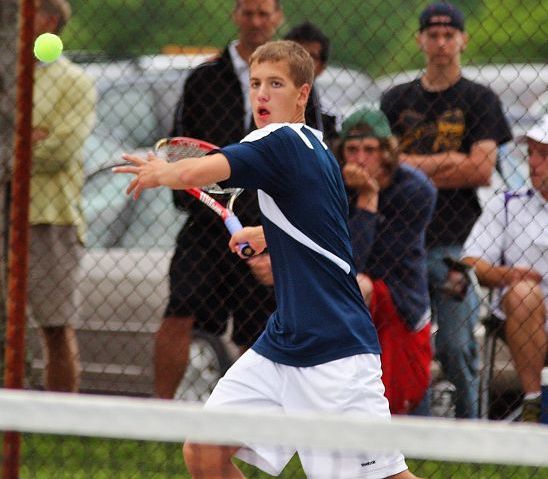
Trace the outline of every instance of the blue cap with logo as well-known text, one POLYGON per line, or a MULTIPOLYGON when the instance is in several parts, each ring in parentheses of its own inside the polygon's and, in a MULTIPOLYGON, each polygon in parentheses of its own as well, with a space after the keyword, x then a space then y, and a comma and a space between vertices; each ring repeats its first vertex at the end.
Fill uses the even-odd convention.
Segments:
POLYGON ((431 4, 424 9, 420 15, 419 20, 419 29, 421 32, 426 29, 433 26, 447 26, 455 28, 461 31, 464 31, 464 16, 452 3, 443 2, 431 4))

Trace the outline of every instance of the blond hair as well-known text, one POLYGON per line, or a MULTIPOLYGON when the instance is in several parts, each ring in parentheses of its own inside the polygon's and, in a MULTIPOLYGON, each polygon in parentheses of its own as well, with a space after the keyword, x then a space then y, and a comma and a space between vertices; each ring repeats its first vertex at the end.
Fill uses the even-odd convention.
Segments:
POLYGON ((72 13, 70 3, 66 0, 38 0, 38 7, 39 11, 52 15, 56 16, 58 20, 57 28, 55 33, 60 33, 63 29, 70 18, 72 13))
POLYGON ((251 68, 253 63, 274 62, 286 61, 288 65, 290 77, 296 86, 299 87, 305 84, 312 86, 314 78, 314 62, 305 48, 295 42, 287 40, 280 40, 268 42, 257 48, 249 58, 249 64, 251 68))

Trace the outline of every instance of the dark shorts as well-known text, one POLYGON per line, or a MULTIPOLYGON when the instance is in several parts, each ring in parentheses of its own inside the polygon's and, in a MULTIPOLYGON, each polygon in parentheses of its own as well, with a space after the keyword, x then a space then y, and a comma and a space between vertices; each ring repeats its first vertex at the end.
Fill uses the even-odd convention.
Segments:
POLYGON ((373 280, 373 293, 370 306, 373 321, 377 330, 382 349, 381 364, 383 373, 382 380, 385 386, 385 395, 388 400, 392 414, 406 414, 412 411, 422 400, 429 386, 431 369, 432 353, 430 334, 431 330, 429 323, 417 332, 408 328, 404 320, 399 316, 387 285, 381 280, 373 280))
POLYGON ((229 318, 233 317, 233 328, 232 339, 239 346, 250 346, 264 329, 267 319, 276 307, 273 289, 259 284, 244 261, 228 250, 228 236, 225 232, 214 242, 205 241, 202 243, 185 241, 185 237, 191 239, 190 232, 184 230, 179 236, 170 267, 170 299, 164 317, 195 317, 196 327, 216 335, 221 335, 226 331, 229 318))

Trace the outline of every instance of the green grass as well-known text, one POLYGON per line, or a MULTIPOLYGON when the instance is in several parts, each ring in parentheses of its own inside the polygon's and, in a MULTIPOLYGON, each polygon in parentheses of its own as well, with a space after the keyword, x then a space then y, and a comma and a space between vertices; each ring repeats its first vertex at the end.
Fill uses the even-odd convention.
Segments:
MULTIPOLYGON (((146 479, 191 478, 184 467, 179 445, 154 442, 129 441, 42 435, 23 435, 20 474, 21 479, 146 479)), ((548 468, 538 468, 513 466, 481 465, 409 460, 410 468, 418 475, 432 479, 548 479, 548 468)), ((294 458, 280 477, 290 479, 305 479, 298 460, 294 458)), ((239 463, 247 478, 261 479, 272 477, 242 463, 239 463)))

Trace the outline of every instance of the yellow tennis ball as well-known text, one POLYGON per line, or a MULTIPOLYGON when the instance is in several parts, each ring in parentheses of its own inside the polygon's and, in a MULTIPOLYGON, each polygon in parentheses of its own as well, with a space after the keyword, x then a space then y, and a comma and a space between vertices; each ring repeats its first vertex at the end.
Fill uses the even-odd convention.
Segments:
POLYGON ((63 50, 63 43, 59 36, 51 33, 44 33, 37 37, 34 44, 34 54, 38 60, 49 63, 55 61, 61 54, 63 50))

